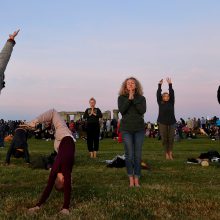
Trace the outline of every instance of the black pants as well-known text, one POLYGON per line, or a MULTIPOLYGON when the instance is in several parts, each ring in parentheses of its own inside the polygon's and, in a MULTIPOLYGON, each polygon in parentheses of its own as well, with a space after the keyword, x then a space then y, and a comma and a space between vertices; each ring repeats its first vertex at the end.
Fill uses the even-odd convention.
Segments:
POLYGON ((162 146, 163 144, 164 149, 166 152, 171 151, 172 151, 174 142, 175 130, 175 124, 173 125, 169 125, 161 124, 160 122, 159 127, 160 133, 162 141, 162 146))
POLYGON ((99 149, 99 140, 100 132, 100 128, 99 124, 88 124, 87 127, 87 144, 88 150, 89 152, 98 151, 99 149))
POLYGON ((21 144, 17 145, 16 144, 16 143, 12 141, 12 142, 8 150, 6 157, 6 163, 10 163, 10 159, 11 155, 15 153, 16 149, 16 147, 22 147, 24 151, 24 158, 26 162, 26 163, 30 163, 30 160, 28 148, 28 144, 26 143, 21 144))

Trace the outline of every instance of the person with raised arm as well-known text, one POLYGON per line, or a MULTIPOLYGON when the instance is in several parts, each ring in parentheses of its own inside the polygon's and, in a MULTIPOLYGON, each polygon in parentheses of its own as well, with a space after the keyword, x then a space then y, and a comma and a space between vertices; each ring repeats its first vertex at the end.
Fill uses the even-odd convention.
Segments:
POLYGON ((14 45, 16 44, 15 39, 15 38, 18 34, 20 30, 16 30, 13 34, 10 34, 8 39, 0 53, 0 93, 5 86, 5 70, 10 59, 13 49, 14 45))
POLYGON ((169 93, 167 92, 162 93, 162 89, 163 79, 159 82, 158 86, 157 95, 157 100, 159 108, 159 112, 157 121, 159 124, 159 129, 162 141, 162 144, 164 148, 165 152, 165 156, 167 160, 173 160, 173 148, 175 132, 175 125, 176 121, 174 108, 175 102, 175 98, 174 91, 172 87, 172 83, 171 78, 167 78, 166 80, 168 84, 169 88, 169 93))
POLYGON ((220 85, 217 92, 217 96, 219 104, 220 104, 220 85))

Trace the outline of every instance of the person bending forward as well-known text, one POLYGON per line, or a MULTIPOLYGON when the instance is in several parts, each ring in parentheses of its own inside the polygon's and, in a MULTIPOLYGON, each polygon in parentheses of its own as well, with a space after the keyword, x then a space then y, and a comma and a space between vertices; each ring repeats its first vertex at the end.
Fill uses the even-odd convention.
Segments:
POLYGON ((53 124, 55 128, 55 138, 54 145, 55 149, 58 153, 56 157, 50 173, 48 182, 46 188, 45 188, 41 197, 35 207, 29 209, 29 212, 34 212, 39 209, 43 203, 45 203, 51 192, 54 185, 56 190, 60 191, 64 191, 64 201, 61 213, 65 214, 69 214, 69 209, 71 194, 71 176, 74 159, 75 149, 74 139, 71 132, 66 125, 65 121, 64 121, 56 110, 52 109, 44 113, 31 122, 26 123, 26 125, 33 128, 39 123, 43 123, 48 122, 53 124))

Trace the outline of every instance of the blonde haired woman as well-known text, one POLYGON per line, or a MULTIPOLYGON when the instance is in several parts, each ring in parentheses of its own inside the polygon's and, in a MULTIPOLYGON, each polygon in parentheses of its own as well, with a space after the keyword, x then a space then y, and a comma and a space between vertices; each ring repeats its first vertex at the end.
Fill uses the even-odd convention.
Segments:
POLYGON ((87 120, 87 145, 89 153, 91 158, 96 158, 97 154, 97 152, 99 149, 99 142, 100 130, 100 126, 99 119, 102 118, 102 113, 100 109, 95 107, 96 103, 96 101, 93 97, 89 99, 90 108, 87 108, 84 114, 83 118, 87 120))
POLYGON ((143 91, 142 87, 140 83, 137 79, 133 77, 129 77, 123 82, 119 93, 118 102, 118 107, 122 117, 120 124, 120 131, 122 132, 122 136, 124 144, 126 163, 127 173, 129 178, 130 186, 131 187, 135 186, 138 187, 140 186, 139 180, 141 173, 141 163, 142 147, 144 139, 144 120, 143 116, 146 111, 146 101, 143 95, 143 91))
POLYGON ((175 99, 174 90, 173 90, 171 78, 166 78, 169 88, 169 93, 167 92, 162 93, 162 89, 163 79, 160 80, 158 85, 157 96, 157 100, 159 108, 158 120, 157 120, 159 124, 159 129, 162 141, 162 144, 164 148, 165 152, 165 156, 167 160, 173 160, 173 148, 175 132, 175 125, 176 121, 174 107, 175 103, 175 99))

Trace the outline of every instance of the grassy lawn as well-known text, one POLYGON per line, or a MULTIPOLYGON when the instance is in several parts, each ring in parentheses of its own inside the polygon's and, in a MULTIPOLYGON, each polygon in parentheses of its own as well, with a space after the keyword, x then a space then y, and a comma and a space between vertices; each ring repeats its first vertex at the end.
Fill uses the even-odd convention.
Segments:
MULTIPOLYGON (((98 219, 136 219, 220 219, 220 164, 213 164, 208 167, 203 167, 199 165, 187 165, 185 160, 189 157, 195 157, 199 156, 201 152, 205 152, 209 150, 216 150, 220 151, 220 143, 206 138, 201 138, 194 140, 186 140, 176 143, 174 152, 175 160, 171 161, 164 160, 161 144, 158 140, 150 139, 145 139, 143 151, 143 160, 151 165, 152 169, 151 171, 142 170, 141 188, 129 188, 125 168, 116 169, 106 167, 104 160, 113 158, 118 154, 123 154, 123 145, 117 143, 110 139, 101 140, 100 147, 101 150, 97 159, 89 159, 85 141, 81 140, 77 141, 76 162, 73 171, 73 189, 71 203, 71 213, 69 217, 63 217, 57 214, 63 203, 63 194, 59 192, 53 191, 48 201, 37 214, 30 216, 27 212, 27 208, 33 206, 37 201, 46 183, 48 177, 49 171, 41 169, 34 169, 27 167, 22 159, 16 159, 12 158, 11 165, 6 167, 2 165, 7 149, 0 149, 0 219, 98 219)), ((47 155, 51 153, 53 149, 53 142, 40 140, 31 139, 29 142, 29 151, 33 160, 41 155, 47 155)))

